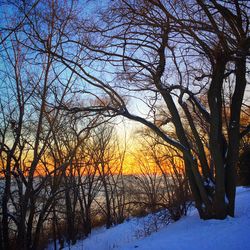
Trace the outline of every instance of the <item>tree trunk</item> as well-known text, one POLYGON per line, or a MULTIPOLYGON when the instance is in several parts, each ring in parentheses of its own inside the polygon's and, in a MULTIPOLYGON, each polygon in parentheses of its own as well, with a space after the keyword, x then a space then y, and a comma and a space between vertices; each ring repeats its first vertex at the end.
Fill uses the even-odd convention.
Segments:
POLYGON ((225 201, 225 168, 224 170, 225 163, 224 136, 222 130, 222 89, 226 64, 226 56, 219 52, 217 53, 213 68, 213 72, 210 87, 208 93, 208 100, 210 111, 210 122, 209 143, 209 147, 211 155, 215 168, 215 186, 214 209, 214 217, 217 219, 224 219, 227 215, 227 209, 225 201))
POLYGON ((228 213, 230 216, 234 216, 235 204, 236 176, 236 165, 238 161, 239 153, 240 131, 240 118, 241 108, 246 86, 247 83, 246 78, 246 57, 236 59, 235 67, 236 65, 236 83, 231 106, 230 115, 231 115, 230 119, 228 136, 229 140, 226 169, 226 195, 228 199, 228 213))
POLYGON ((10 193, 11 177, 10 173, 10 169, 11 159, 9 155, 7 161, 6 165, 5 182, 5 186, 2 201, 2 222, 3 240, 3 248, 7 250, 10 248, 10 243, 9 245, 10 240, 9 236, 9 232, 8 213, 8 204, 10 193))

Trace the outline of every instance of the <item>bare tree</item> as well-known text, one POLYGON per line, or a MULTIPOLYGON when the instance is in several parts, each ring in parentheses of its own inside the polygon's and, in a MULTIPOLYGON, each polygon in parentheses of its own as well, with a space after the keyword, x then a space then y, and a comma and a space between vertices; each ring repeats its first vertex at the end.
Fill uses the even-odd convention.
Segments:
MULTIPOLYGON (((153 130, 165 141, 182 152, 185 164, 185 168, 200 217, 205 219, 212 218, 224 219, 228 215, 234 216, 235 190, 235 168, 238 158, 240 135, 240 113, 247 83, 247 62, 249 55, 249 3, 244 1, 232 1, 222 2, 216 1, 206 2, 197 0, 188 2, 178 1, 130 1, 122 0, 114 3, 103 13, 101 21, 85 23, 79 17, 78 28, 82 31, 77 38, 68 42, 82 50, 89 51, 90 56, 85 63, 77 61, 71 56, 56 54, 54 55, 72 70, 73 64, 78 70, 78 75, 93 85, 101 89, 106 95, 108 101, 98 106, 92 106, 91 111, 105 111, 111 115, 122 115, 130 119, 140 122, 153 130), (136 92, 135 97, 144 96, 143 100, 149 107, 149 117, 133 115, 127 106, 124 96, 129 90, 130 95, 136 92), (233 91, 230 97, 230 113, 228 117, 228 129, 224 130, 223 106, 225 90, 229 79, 233 81, 233 91), (164 121, 172 125, 177 137, 173 138, 168 132, 168 126, 164 126, 165 122, 159 125, 155 123, 153 117, 161 116, 158 111, 159 103, 163 104, 169 115, 164 121), (206 135, 209 145, 205 145, 193 116, 195 110, 205 121, 209 130, 206 135), (101 69, 103 73, 109 71, 109 78, 93 76, 86 63, 92 61, 91 68, 100 69, 100 63, 106 62, 101 69), (196 152, 186 132, 185 126, 189 126, 196 145, 196 152), (205 183, 209 184, 214 191, 207 193, 205 183), (180 109, 185 115, 185 124, 180 114, 180 109), (208 109, 202 104, 203 100, 207 105, 208 109), (201 166, 202 172, 198 171, 201 166)), ((86 110, 79 106, 72 109, 76 112, 86 110)))
POLYGON ((95 199, 105 217, 106 227, 109 228, 114 224, 120 223, 124 220, 125 216, 125 194, 123 178, 123 163, 125 151, 120 149, 117 139, 114 135, 114 127, 108 124, 105 124, 95 130, 92 135, 92 140, 89 146, 92 153, 92 163, 96 170, 99 176, 99 180, 101 183, 101 188, 100 192, 99 199, 95 199))
MULTIPOLYGON (((200 217, 205 219, 214 218, 223 219, 228 215, 234 216, 236 165, 238 161, 240 139, 250 131, 249 121, 241 128, 241 113, 249 72, 249 16, 250 7, 248 2, 235 0, 223 1, 214 0, 210 1, 195 0, 186 2, 170 0, 123 0, 107 3, 107 8, 94 19, 92 15, 90 20, 81 14, 82 9, 73 1, 62 2, 41 0, 29 2, 15 2, 17 20, 1 26, 1 53, 4 63, 1 67, 2 84, 7 82, 7 90, 1 93, 0 107, 1 111, 1 142, 0 146, 1 172, 5 178, 1 203, 0 246, 7 250, 10 246, 10 239, 16 236, 18 245, 22 248, 31 248, 34 242, 33 233, 38 236, 48 211, 55 208, 52 198, 41 209, 37 197, 44 197, 44 192, 55 198, 58 185, 47 185, 48 178, 42 178, 36 184, 36 177, 40 168, 50 176, 61 178, 58 170, 71 166, 71 184, 66 172, 62 172, 66 184, 65 197, 70 195, 69 189, 76 184, 74 174, 73 158, 77 162, 77 150, 81 144, 70 145, 69 140, 54 154, 54 170, 49 170, 50 163, 45 159, 48 152, 53 155, 52 147, 57 147, 57 121, 65 111, 75 114, 81 113, 90 116, 99 112, 108 117, 120 115, 143 124, 152 130, 166 143, 183 156, 185 170, 200 217), (129 98, 143 104, 145 115, 134 114, 129 102, 129 98), (36 212, 43 211, 37 222, 36 212), (12 190, 12 182, 16 183, 16 188, 12 190), (69 155, 63 155, 65 148, 69 155)), ((100 143, 96 152, 95 166, 105 190, 105 213, 107 217, 107 227, 112 225, 118 203, 124 204, 124 193, 119 191, 118 183, 122 182, 122 174, 114 175, 111 170, 112 155, 108 146, 109 134, 97 133, 95 136, 100 143)), ((78 188, 72 205, 72 199, 67 202, 70 220, 77 203, 86 204, 81 208, 84 220, 89 221, 89 209, 93 200, 91 188, 89 201, 84 202, 85 196, 78 188)), ((92 184, 94 180, 90 174, 87 186, 92 184)), ((78 185, 83 185, 82 179, 78 179, 78 185)))
POLYGON ((90 150, 87 142, 80 146, 79 150, 75 158, 75 167, 77 170, 77 182, 79 186, 77 193, 79 202, 80 210, 80 215, 83 226, 83 231, 85 238, 91 233, 92 227, 92 219, 93 217, 91 209, 93 209, 93 204, 96 197, 99 193, 101 188, 101 184, 97 169, 93 163, 93 159, 94 150, 90 150))
POLYGON ((135 179, 133 184, 134 190, 139 196, 142 195, 139 199, 135 194, 134 202, 142 207, 143 205, 149 210, 154 212, 160 209, 164 208, 168 210, 170 218, 177 221, 182 215, 186 215, 190 202, 190 192, 188 183, 184 171, 184 167, 183 160, 181 156, 181 153, 165 144, 164 141, 149 130, 145 130, 140 132, 138 137, 141 137, 138 150, 139 150, 135 155, 135 164, 141 169, 134 177, 135 179))
MULTIPOLYGON (((55 141, 56 126, 63 115, 67 115, 60 109, 70 86, 76 80, 73 73, 66 74, 65 67, 58 67, 51 53, 42 54, 37 50, 31 48, 33 44, 32 35, 29 29, 24 30, 26 25, 22 25, 10 33, 1 43, 1 57, 3 61, 1 76, 4 81, 1 82, 1 90, 5 84, 5 89, 1 94, 1 138, 1 173, 4 177, 3 190, 1 197, 1 245, 5 250, 16 245, 22 249, 37 248, 42 227, 50 212, 51 207, 59 192, 59 183, 48 184, 51 176, 54 176, 70 164, 77 148, 81 142, 80 138, 63 161, 57 162, 52 171, 48 158, 48 150, 55 141), (40 203, 43 198, 47 202, 40 203)), ((43 44, 48 48, 54 47, 54 40, 61 35, 55 34, 53 4, 48 10, 47 23, 43 27, 44 37, 43 44)), ((20 12, 26 13, 26 3, 20 3, 20 12)), ((34 19, 34 8, 26 20, 34 19)), ((68 103, 71 98, 67 98, 68 103)))

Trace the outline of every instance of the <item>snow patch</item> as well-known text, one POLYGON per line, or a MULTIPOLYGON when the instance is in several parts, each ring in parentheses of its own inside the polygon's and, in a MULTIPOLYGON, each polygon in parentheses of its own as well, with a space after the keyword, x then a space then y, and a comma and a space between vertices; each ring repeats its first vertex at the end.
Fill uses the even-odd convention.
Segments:
POLYGON ((228 217, 224 220, 209 220, 205 221, 200 219, 195 209, 191 210, 188 215, 177 222, 166 225, 159 225, 159 228, 149 236, 142 238, 137 236, 138 230, 143 230, 143 222, 152 220, 153 215, 149 215, 143 218, 134 218, 112 228, 107 230, 103 228, 94 231, 90 237, 85 240, 80 241, 75 245, 70 247, 70 249, 75 250, 81 249, 86 250, 106 250, 115 249, 130 250, 134 249, 149 250, 164 250, 168 249, 175 250, 225 250, 245 250, 250 249, 250 242, 249 238, 250 228, 250 188, 239 187, 236 191, 236 214, 235 218, 228 217))

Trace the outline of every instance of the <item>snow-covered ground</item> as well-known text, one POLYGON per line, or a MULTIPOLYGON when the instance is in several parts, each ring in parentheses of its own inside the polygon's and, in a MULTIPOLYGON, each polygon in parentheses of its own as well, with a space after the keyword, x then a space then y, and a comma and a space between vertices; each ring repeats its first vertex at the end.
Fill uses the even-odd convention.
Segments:
MULTIPOLYGON (((153 233, 147 237, 143 237, 149 228, 149 221, 154 221, 154 217, 150 215, 144 218, 136 219, 132 219, 122 224, 107 230, 103 228, 94 231, 88 239, 80 241, 75 245, 69 248, 73 250, 79 249, 86 250, 102 250, 121 249, 126 250, 130 249, 153 250, 178 250, 201 250, 245 250, 250 249, 250 188, 245 188, 241 187, 237 189, 236 204, 236 214, 235 218, 228 218, 222 221, 218 220, 210 220, 206 221, 200 220, 196 211, 197 210, 192 210, 187 217, 183 218, 177 222, 170 224, 166 226, 158 225, 160 229, 153 233)), ((155 223, 151 223, 152 227, 155 223)))

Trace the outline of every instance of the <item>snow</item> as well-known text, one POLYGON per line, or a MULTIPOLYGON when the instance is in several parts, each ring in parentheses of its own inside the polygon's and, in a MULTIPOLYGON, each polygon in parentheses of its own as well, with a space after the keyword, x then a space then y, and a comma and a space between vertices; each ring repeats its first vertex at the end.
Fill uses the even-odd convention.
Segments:
POLYGON ((197 105, 198 105, 199 109, 203 111, 201 112, 204 113, 209 114, 207 110, 203 104, 202 106, 202 104, 198 99, 197 97, 193 96, 192 97, 197 105))
POLYGON ((113 249, 128 250, 132 249, 151 250, 159 250, 163 249, 178 250, 196 250, 200 249, 207 250, 245 250, 250 249, 250 188, 239 187, 237 189, 236 202, 236 214, 235 218, 228 217, 224 220, 208 220, 206 221, 199 219, 196 209, 191 210, 188 216, 184 217, 180 220, 171 224, 163 226, 159 225, 159 232, 154 232, 148 237, 142 237, 139 232, 143 232, 145 229, 145 221, 150 221, 155 216, 151 215, 144 218, 136 219, 132 219, 122 224, 107 230, 103 228, 94 231, 88 239, 80 241, 75 245, 69 248, 73 250, 81 249, 86 250, 108 250, 113 249))
POLYGON ((204 182, 205 187, 215 188, 215 186, 211 179, 209 178, 207 178, 204 182))
MULTIPOLYGON (((150 214, 145 217, 139 218, 134 218, 126 220, 125 222, 112 228, 108 229, 104 227, 98 229, 94 229, 91 235, 87 239, 79 241, 74 245, 69 247, 65 247, 64 249, 79 250, 103 250, 118 249, 122 246, 128 243, 136 241, 138 239, 143 238, 147 235, 152 231, 157 231, 165 226, 166 226, 167 222, 164 218, 165 212, 160 212, 156 214, 150 214)), ((53 250, 53 245, 52 243, 46 250, 53 250)))
POLYGON ((154 249, 160 250, 162 249, 183 250, 187 249, 192 250, 200 249, 205 250, 205 249, 222 250, 226 249, 229 250, 245 250, 250 249, 250 241, 249 237, 250 233, 250 189, 242 189, 242 188, 237 191, 236 208, 236 218, 228 218, 222 221, 218 220, 207 220, 209 221, 200 220, 195 210, 188 216, 175 223, 168 226, 157 233, 152 234, 151 236, 140 241, 134 242, 120 248, 124 250, 132 249, 136 248, 145 250, 154 249))

